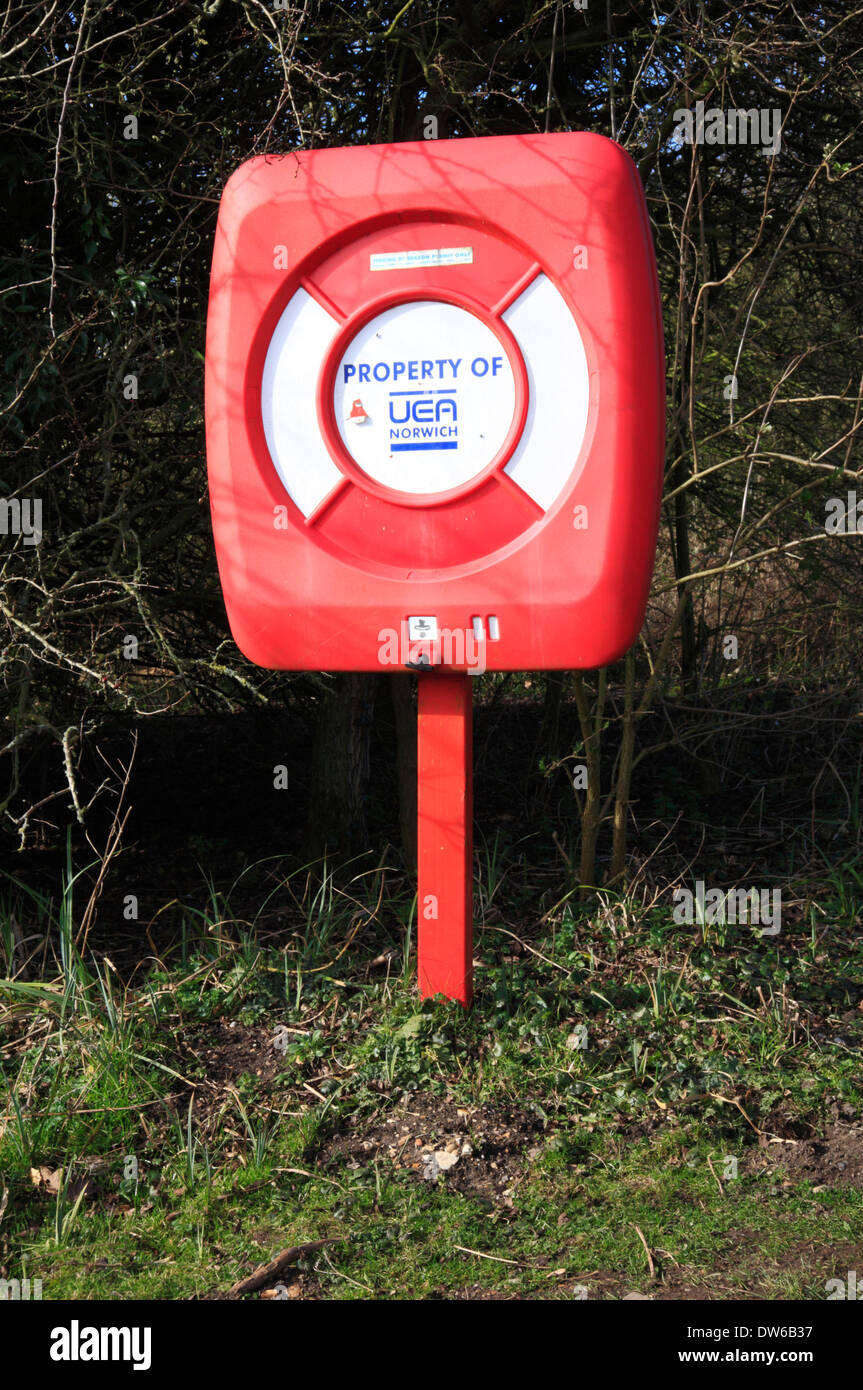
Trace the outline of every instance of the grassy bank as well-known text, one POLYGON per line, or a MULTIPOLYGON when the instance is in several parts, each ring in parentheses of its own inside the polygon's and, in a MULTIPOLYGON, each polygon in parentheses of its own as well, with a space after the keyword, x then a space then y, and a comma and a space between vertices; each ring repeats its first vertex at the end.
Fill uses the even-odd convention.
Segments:
POLYGON ((41 969, 8 974, 3 988, 2 1261, 4 1276, 42 1278, 43 1298, 218 1298, 284 1248, 334 1242, 298 1255, 254 1297, 369 1298, 590 1297, 827 1298, 827 1281, 863 1267, 863 1120, 860 1089, 863 949, 859 936, 861 861, 851 854, 819 882, 784 883, 782 931, 770 938, 753 925, 675 924, 671 891, 642 881, 625 897, 605 894, 588 908, 555 893, 518 848, 499 842, 477 864, 476 1005, 468 1015, 439 1001, 421 1005, 415 990, 413 905, 407 880, 384 865, 331 876, 255 864, 222 898, 211 886, 182 908, 182 926, 171 948, 120 975, 110 956, 81 946, 71 865, 54 901, 7 879, 2 915, 7 956, 15 953, 14 923, 27 915, 45 936, 41 969))

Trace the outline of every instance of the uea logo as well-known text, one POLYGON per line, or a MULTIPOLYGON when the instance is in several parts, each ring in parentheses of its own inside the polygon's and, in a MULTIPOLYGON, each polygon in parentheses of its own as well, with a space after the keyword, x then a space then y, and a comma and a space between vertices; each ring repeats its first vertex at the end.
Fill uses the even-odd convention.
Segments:
POLYGON ((458 305, 437 300, 418 299, 388 307, 348 331, 332 382, 334 415, 352 459, 366 476, 385 486, 421 494, 440 493, 471 480, 492 463, 512 429, 517 402, 516 379, 518 348, 507 338, 505 329, 458 305))
POLYGON ((456 424, 457 408, 456 400, 441 400, 434 403, 422 400, 403 402, 404 415, 396 416, 394 401, 390 398, 389 418, 396 428, 390 428, 389 435, 392 452, 426 449, 456 449, 458 445, 456 424), (397 428, 404 425, 413 420, 413 425, 406 428, 397 428), (452 424, 440 423, 448 418, 452 424), (411 440, 415 442, 394 442, 398 440, 411 440))
MULTIPOLYGON (((458 385, 452 387, 392 389, 388 391, 388 414, 390 451, 395 452, 458 448, 458 385)), ((355 378, 358 383, 380 382, 459 380, 460 370, 465 367, 462 380, 468 375, 467 366, 460 357, 368 362, 342 362, 342 382, 346 388, 355 378)), ((495 378, 505 369, 503 355, 488 357, 477 355, 469 363, 469 373, 474 379, 495 378)), ((353 423, 366 423, 371 418, 360 400, 355 399, 347 419, 353 423)))

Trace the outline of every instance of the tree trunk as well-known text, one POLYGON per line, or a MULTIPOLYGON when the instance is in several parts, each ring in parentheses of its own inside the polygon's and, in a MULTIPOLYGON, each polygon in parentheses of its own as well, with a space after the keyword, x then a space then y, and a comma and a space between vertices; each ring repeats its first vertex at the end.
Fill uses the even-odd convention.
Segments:
POLYGON ((546 682, 540 738, 543 750, 553 757, 558 756, 560 751, 560 720, 562 701, 567 675, 565 671, 549 671, 546 676, 546 682))
POLYGON ((324 699, 316 732, 313 754, 306 851, 309 858, 318 859, 326 855, 343 861, 368 848, 366 804, 369 775, 370 736, 378 678, 374 673, 346 673, 334 678, 332 689, 324 699))
MULTIPOLYGON (((685 590, 686 595, 681 620, 681 683, 684 694, 691 698, 697 690, 697 650, 694 615, 691 594, 685 590)), ((690 525, 688 495, 687 491, 679 491, 674 500, 674 549, 677 580, 685 579, 691 572, 690 525)), ((678 475, 678 487, 689 474, 682 462, 678 475)))
POLYGON ((607 883, 621 884, 625 878, 628 814, 635 741, 634 689, 635 683, 634 646, 626 653, 624 709, 620 755, 616 782, 613 827, 612 859, 607 883))
POLYGON ((417 712, 413 697, 412 678, 406 673, 394 672, 388 678, 395 720, 398 769, 399 813, 403 860, 408 872, 415 876, 417 864, 417 712))
POLYGON ((600 748, 606 689, 607 668, 600 668, 593 724, 581 671, 575 673, 573 683, 584 748, 587 771, 586 798, 581 820, 581 847, 579 873, 580 888, 579 896, 582 901, 588 899, 594 890, 596 873, 596 851, 600 822, 600 748))

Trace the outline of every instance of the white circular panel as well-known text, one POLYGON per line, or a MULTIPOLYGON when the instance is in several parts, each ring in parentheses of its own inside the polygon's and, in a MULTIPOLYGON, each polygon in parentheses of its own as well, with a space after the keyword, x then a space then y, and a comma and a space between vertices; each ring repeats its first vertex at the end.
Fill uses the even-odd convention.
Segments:
POLYGON ((352 340, 339 363, 334 386, 335 419, 348 452, 362 470, 380 484, 404 492, 428 495, 466 484, 484 470, 499 452, 512 425, 516 395, 513 371, 500 339, 478 317, 454 304, 419 299, 392 307, 367 323, 352 340))

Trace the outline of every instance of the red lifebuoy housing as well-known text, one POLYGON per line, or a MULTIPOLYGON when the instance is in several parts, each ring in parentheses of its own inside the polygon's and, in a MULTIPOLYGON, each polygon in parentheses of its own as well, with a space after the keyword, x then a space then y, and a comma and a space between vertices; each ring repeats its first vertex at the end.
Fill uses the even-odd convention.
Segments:
POLYGON ((659 295, 645 202, 635 167, 620 146, 598 135, 563 133, 322 150, 251 159, 232 176, 222 197, 213 263, 207 345, 206 408, 211 505, 221 578, 231 629, 243 653, 260 665, 285 669, 372 670, 405 659, 402 643, 423 642, 430 661, 454 669, 506 669, 591 667, 616 658, 631 644, 642 622, 655 551, 663 457, 664 377, 659 295))

